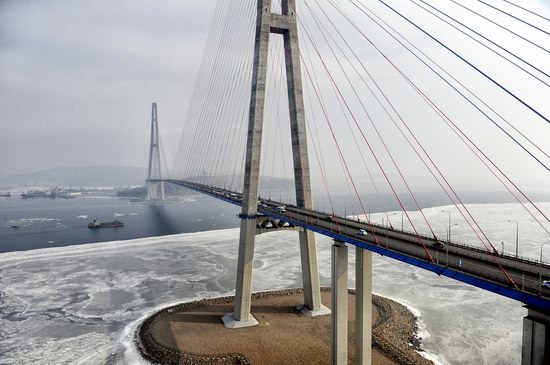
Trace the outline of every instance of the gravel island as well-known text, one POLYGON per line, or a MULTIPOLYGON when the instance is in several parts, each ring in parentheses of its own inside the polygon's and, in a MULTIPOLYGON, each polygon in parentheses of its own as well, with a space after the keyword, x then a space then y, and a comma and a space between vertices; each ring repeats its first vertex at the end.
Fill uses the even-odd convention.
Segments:
MULTIPOLYGON (((258 326, 241 329, 226 329, 221 320, 222 315, 233 311, 233 297, 214 298, 179 304, 161 310, 145 320, 136 332, 136 343, 143 357, 155 364, 166 364, 181 365, 185 364, 210 365, 326 364, 330 364, 330 315, 315 317, 305 317, 294 308, 303 298, 301 289, 287 289, 253 294, 252 313, 259 322, 258 326)), ((373 364, 429 365, 433 363, 420 355, 415 349, 418 343, 416 319, 413 314, 396 301, 373 295, 373 364)), ((349 290, 349 363, 354 363, 355 299, 354 292, 349 290)), ((330 308, 330 289, 322 289, 322 303, 330 308)))

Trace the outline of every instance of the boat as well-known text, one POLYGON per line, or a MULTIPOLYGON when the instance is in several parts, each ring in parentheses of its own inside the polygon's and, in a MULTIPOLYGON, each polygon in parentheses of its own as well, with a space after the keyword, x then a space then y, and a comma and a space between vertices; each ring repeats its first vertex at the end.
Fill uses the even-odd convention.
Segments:
POLYGON ((110 222, 99 222, 99 220, 95 219, 87 225, 89 229, 110 228, 124 227, 124 223, 116 219, 114 221, 110 222))
POLYGON ((48 192, 48 191, 35 190, 31 190, 24 193, 21 193, 21 198, 25 199, 34 198, 56 198, 56 193, 53 191, 48 192))
POLYGON ((16 229, 20 228, 19 227, 19 225, 12 225, 9 227, 16 229))
POLYGON ((5 193, 0 193, 0 197, 11 197, 11 193, 9 192, 5 193))

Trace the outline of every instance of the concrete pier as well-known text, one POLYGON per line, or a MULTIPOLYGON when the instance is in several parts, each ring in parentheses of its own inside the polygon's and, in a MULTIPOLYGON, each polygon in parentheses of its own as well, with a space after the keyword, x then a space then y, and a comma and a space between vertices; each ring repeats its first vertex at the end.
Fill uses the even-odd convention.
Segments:
POLYGON ((372 362, 372 351, 371 347, 372 339, 372 252, 356 246, 356 288, 355 323, 356 327, 355 332, 355 363, 358 365, 370 365, 372 362))
POLYGON ((331 281, 332 285, 331 310, 331 365, 346 365, 348 357, 348 248, 345 243, 336 241, 332 248, 332 270, 331 281))
POLYGON ((520 365, 543 365, 550 364, 550 315, 539 311, 533 308, 527 307, 528 311, 528 315, 523 318, 522 360, 520 365))

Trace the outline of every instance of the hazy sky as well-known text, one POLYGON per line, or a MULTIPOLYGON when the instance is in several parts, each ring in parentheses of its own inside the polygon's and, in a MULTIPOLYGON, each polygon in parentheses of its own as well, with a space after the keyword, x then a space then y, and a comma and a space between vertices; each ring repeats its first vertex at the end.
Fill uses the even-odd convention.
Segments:
POLYGON ((27 0, 0 0, 0 11, 0 172, 18 173, 56 167, 100 164, 146 166, 147 160, 151 103, 158 102, 161 128, 167 144, 174 146, 178 140, 210 24, 215 1, 165 0, 96 1, 72 0, 27 0))
MULTIPOLYGON (((78 0, 0 0, 0 172, 17 173, 57 167, 105 164, 135 166, 147 166, 151 102, 158 102, 160 131, 169 158, 174 156, 178 144, 215 6, 217 1, 165 0, 90 1, 78 0)), ((501 145, 501 136, 494 140, 492 127, 482 126, 462 104, 439 91, 432 76, 413 63, 404 50, 390 42, 389 38, 370 26, 374 37, 401 65, 433 94, 441 96, 439 102, 465 121, 464 128, 468 129, 468 122, 472 123, 481 141, 499 157, 519 171, 519 178, 543 185, 549 181, 546 175, 529 161, 515 159, 518 154, 514 147, 501 145)), ((373 8, 392 24, 408 34, 411 39, 428 51, 457 76, 463 76, 467 84, 486 96, 523 130, 548 152, 550 143, 550 126, 526 112, 454 59, 374 1, 373 8)), ((546 114, 550 116, 550 93, 548 88, 512 75, 507 79, 509 69, 471 46, 449 29, 436 33, 468 56, 479 56, 484 67, 494 67, 497 76, 546 114)), ((436 135, 431 120, 424 115, 415 116, 417 103, 403 85, 397 82, 395 72, 383 68, 377 73, 387 86, 395 85, 392 92, 403 111, 418 122, 418 132, 427 140, 433 139, 432 151, 444 151, 438 157, 449 166, 458 166, 463 161, 460 153, 436 135)), ((549 71, 549 56, 523 47, 504 33, 487 27, 487 32, 549 71)), ((407 2, 403 9, 423 25, 434 30, 438 29, 434 21, 407 2)), ((521 3, 550 16, 550 2, 546 0, 532 0, 521 3)), ((550 36, 527 32, 541 44, 550 45, 550 36)), ((457 173, 456 182, 464 183, 477 178, 464 173, 457 173)), ((364 54, 376 66, 384 62, 370 51, 364 54)), ((475 0, 464 0, 470 6, 480 6, 475 0)), ((388 139, 397 138, 387 129, 388 139)), ((549 22, 540 21, 549 30, 549 22)), ((471 24, 481 24, 471 18, 471 24)), ((406 3, 389 1, 400 5, 406 3)))

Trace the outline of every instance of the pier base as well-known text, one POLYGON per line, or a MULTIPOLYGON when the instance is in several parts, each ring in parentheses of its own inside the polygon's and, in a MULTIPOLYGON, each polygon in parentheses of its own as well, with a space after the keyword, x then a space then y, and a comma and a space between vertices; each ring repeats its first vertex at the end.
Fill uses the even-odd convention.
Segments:
POLYGON ((235 329, 255 326, 259 323, 251 314, 247 320, 239 320, 235 319, 234 314, 235 313, 228 313, 222 317, 222 320, 226 328, 235 329))

